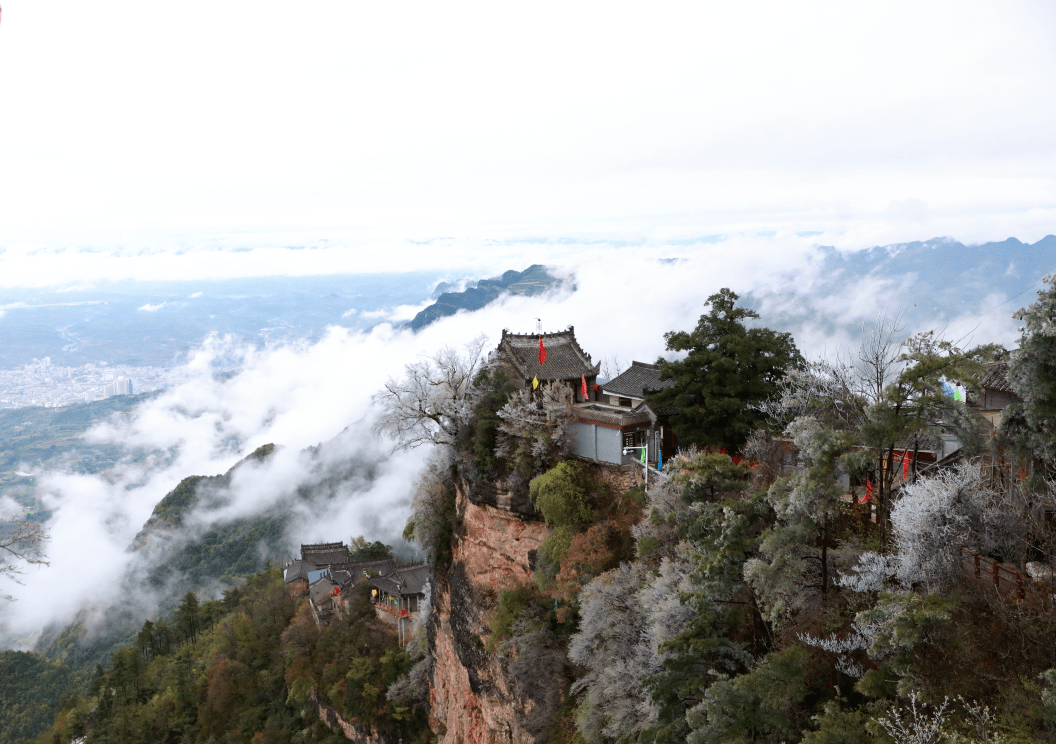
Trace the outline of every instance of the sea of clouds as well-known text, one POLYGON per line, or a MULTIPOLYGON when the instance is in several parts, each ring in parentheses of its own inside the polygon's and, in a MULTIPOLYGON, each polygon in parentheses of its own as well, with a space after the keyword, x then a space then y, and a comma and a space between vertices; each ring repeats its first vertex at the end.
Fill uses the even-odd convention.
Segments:
MULTIPOLYGON (((809 238, 741 238, 683 249, 667 246, 661 254, 645 248, 579 245, 564 258, 551 245, 546 254, 553 271, 567 279, 562 287, 536 297, 509 296, 482 310, 445 318, 415 334, 399 326, 410 314, 408 307, 393 308, 383 322, 362 333, 332 326, 320 340, 258 348, 230 338, 209 337, 190 356, 183 371, 186 381, 141 404, 131 415, 101 423, 86 434, 93 442, 111 442, 153 453, 139 462, 121 462, 101 475, 39 474, 39 492, 52 513, 47 566, 29 567, 22 584, 9 587, 17 601, 5 607, 2 622, 7 635, 29 641, 48 623, 70 621, 82 606, 116 601, 123 575, 136 572, 137 555, 128 548, 159 500, 188 475, 219 475, 262 444, 275 443, 282 448, 264 462, 239 469, 232 482, 230 500, 223 508, 196 511, 186 529, 198 533, 212 525, 263 512, 319 476, 318 471, 343 460, 372 464, 376 477, 344 483, 340 498, 318 508, 301 505, 286 536, 291 556, 300 542, 347 540, 355 534, 390 542, 398 539, 406 521, 416 479, 428 453, 423 448, 401 453, 369 433, 377 412, 372 397, 390 376, 400 376, 405 365, 444 346, 458 347, 483 333, 496 345, 503 329, 531 333, 540 317, 546 332, 573 326, 581 346, 610 369, 627 366, 632 359, 651 362, 664 353, 664 331, 690 329, 703 311, 708 296, 724 286, 757 297, 763 324, 780 317, 815 318, 780 330, 790 331, 807 357, 855 349, 862 326, 912 303, 912 279, 877 277, 850 290, 830 291, 819 273, 821 256, 809 238), (315 459, 303 456, 302 449, 327 442, 315 459), (234 375, 214 375, 219 367, 240 370, 234 375)), ((972 327, 976 341, 1015 342, 1012 305, 997 314, 984 312, 1008 297, 983 297, 942 322, 972 327)))

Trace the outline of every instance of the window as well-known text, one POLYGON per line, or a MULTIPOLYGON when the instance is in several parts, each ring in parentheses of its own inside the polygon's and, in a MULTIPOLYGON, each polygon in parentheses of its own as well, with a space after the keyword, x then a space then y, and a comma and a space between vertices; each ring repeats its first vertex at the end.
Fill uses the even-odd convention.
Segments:
POLYGON ((631 399, 624 397, 620 397, 617 404, 621 407, 631 407, 632 403, 631 399))

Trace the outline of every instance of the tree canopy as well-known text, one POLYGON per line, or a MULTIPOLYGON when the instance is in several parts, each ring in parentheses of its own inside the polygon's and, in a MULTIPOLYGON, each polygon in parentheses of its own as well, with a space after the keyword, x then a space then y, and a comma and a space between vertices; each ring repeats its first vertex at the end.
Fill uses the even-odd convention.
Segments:
POLYGON ((373 401, 380 409, 380 414, 372 427, 373 434, 393 440, 398 450, 411 449, 422 444, 455 445, 468 418, 471 405, 470 394, 484 358, 484 349, 487 344, 486 336, 482 335, 465 345, 465 355, 449 347, 444 347, 431 357, 423 357, 405 366, 404 379, 389 378, 383 389, 373 396, 373 401))
POLYGON ((752 431, 764 425, 765 415, 752 406, 769 398, 778 392, 778 384, 788 369, 803 366, 803 359, 790 334, 777 332, 768 328, 748 328, 745 322, 760 316, 750 309, 735 306, 738 296, 727 287, 708 297, 709 310, 702 315, 693 331, 672 331, 665 334, 666 350, 674 352, 689 352, 681 361, 657 360, 662 369, 662 379, 674 379, 674 387, 656 392, 646 397, 651 404, 679 409, 675 429, 681 443, 739 449, 752 431))
POLYGON ((1002 421, 1003 433, 1023 456, 1032 457, 1050 479, 1056 474, 1056 274, 1045 277, 1048 288, 1038 292, 1038 300, 1017 312, 1014 317, 1023 323, 1019 350, 1013 351, 1009 374, 1010 380, 1023 401, 1009 406, 1002 421))

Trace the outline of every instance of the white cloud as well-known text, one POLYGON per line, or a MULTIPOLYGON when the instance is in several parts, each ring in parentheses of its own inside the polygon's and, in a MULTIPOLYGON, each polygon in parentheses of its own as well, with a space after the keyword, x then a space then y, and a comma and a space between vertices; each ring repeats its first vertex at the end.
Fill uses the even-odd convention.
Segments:
MULTIPOLYGON (((610 244, 536 245, 530 249, 555 261, 554 269, 576 284, 535 297, 508 296, 483 310, 444 318, 416 334, 383 322, 364 334, 333 326, 318 341, 263 348, 245 347, 228 338, 210 337, 182 370, 187 381, 143 403, 131 418, 100 424, 88 434, 91 441, 126 445, 160 453, 139 463, 122 463, 103 477, 40 472, 37 483, 53 511, 50 566, 29 572, 26 585, 12 588, 19 600, 5 618, 9 630, 25 634, 39 628, 46 619, 70 617, 83 602, 105 599, 133 558, 125 550, 160 499, 186 476, 221 474, 260 445, 273 442, 284 448, 263 465, 245 467, 234 477, 230 504, 196 514, 193 529, 263 510, 305 483, 317 483, 323 472, 351 462, 373 463, 379 475, 371 482, 347 479, 339 499, 323 509, 303 504, 288 537, 291 549, 299 542, 346 539, 357 533, 392 541, 402 532, 413 484, 425 452, 393 455, 369 434, 374 409, 370 397, 391 376, 399 376, 405 364, 446 345, 458 346, 484 332, 496 343, 503 328, 530 333, 538 316, 548 332, 574 325, 580 342, 592 358, 651 361, 664 352, 663 332, 693 327, 709 295, 726 286, 762 298, 760 309, 764 325, 781 313, 793 317, 795 341, 807 357, 854 346, 854 326, 872 319, 890 295, 912 291, 913 275, 903 276, 901 286, 881 277, 868 279, 848 293, 820 293, 819 255, 812 238, 781 235, 773 237, 734 237, 722 242, 615 247, 610 244), (218 379, 212 373, 215 361, 240 370, 235 376, 218 379), (57 596, 51 588, 70 574, 80 577, 57 596), (328 441, 312 462, 301 454, 302 449, 328 441)), ((987 315, 975 334, 974 343, 1007 338, 1011 304, 987 315)), ((964 320, 979 325, 972 313, 984 313, 1006 298, 993 295, 963 314, 964 320)))
POLYGON ((198 298, 202 296, 203 292, 200 291, 190 294, 190 298, 198 298))
POLYGON ((24 513, 25 509, 11 497, 5 494, 0 496, 0 519, 9 520, 24 513))
POLYGON ((158 304, 144 304, 136 309, 140 311, 151 312, 155 312, 166 306, 168 303, 163 302, 158 304))

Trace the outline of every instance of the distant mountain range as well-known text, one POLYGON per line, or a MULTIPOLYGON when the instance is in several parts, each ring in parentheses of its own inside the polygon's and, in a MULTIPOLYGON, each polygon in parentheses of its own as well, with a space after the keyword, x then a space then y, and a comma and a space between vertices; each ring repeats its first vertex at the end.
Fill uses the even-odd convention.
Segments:
MULTIPOLYGON (((500 276, 469 283, 464 291, 441 291, 435 302, 420 312, 407 325, 416 331, 443 317, 453 315, 460 310, 471 311, 481 309, 505 294, 535 295, 560 284, 560 280, 550 275, 544 266, 537 264, 529 267, 523 271, 508 270, 500 276)), ((441 283, 436 290, 445 290, 453 285, 441 283)))
POLYGON ((900 315, 906 328, 931 328, 954 341, 982 326, 984 330, 966 344, 991 342, 986 331, 987 324, 1007 320, 1016 310, 1034 302, 1043 277, 1056 272, 1056 236, 1050 235, 1030 245, 1015 238, 978 245, 967 245, 947 237, 845 252, 830 246, 820 246, 814 270, 802 276, 795 292, 758 289, 743 293, 742 302, 761 313, 764 324, 794 333, 806 328, 831 334, 842 328, 853 336, 866 317, 868 325, 884 312, 889 318, 900 315), (853 318, 843 317, 833 309, 847 306, 848 297, 863 311, 853 318))

